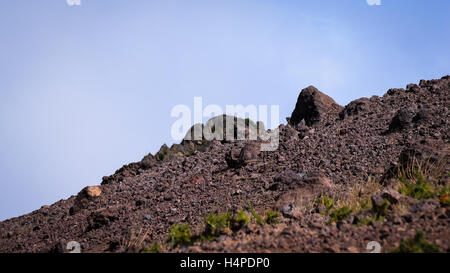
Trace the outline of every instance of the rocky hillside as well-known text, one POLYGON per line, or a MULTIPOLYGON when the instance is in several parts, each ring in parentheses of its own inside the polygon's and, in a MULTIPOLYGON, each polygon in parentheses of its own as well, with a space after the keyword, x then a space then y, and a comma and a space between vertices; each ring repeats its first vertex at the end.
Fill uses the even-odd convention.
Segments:
MULTIPOLYGON (((449 140, 450 76, 436 80, 421 80, 419 84, 410 84, 404 89, 390 89, 384 96, 358 99, 343 107, 337 104, 333 99, 311 86, 301 91, 288 124, 279 126, 280 147, 274 152, 260 152, 261 141, 206 141, 184 141, 169 148, 164 145, 158 153, 144 157, 142 161, 124 166, 111 176, 104 177, 100 185, 85 188, 76 195, 23 216, 0 222, 0 252, 67 252, 67 242, 74 241, 80 243, 82 252, 346 252, 366 252, 367 243, 375 241, 380 244, 382 252, 450 252, 449 210, 450 196, 449 140)), ((263 129, 250 121, 246 121, 247 131, 263 129)))

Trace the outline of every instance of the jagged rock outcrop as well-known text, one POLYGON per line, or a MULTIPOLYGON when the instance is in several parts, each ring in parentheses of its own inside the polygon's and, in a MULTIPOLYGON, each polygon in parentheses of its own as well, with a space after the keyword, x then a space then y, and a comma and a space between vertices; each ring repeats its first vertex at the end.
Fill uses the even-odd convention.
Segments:
POLYGON ((309 86, 301 91, 297 100, 295 108, 290 118, 290 124, 295 125, 299 123, 303 120, 305 120, 306 125, 310 126, 314 124, 318 123, 324 120, 324 116, 328 114, 333 114, 337 115, 343 108, 343 107, 337 104, 332 98, 321 92, 313 86, 309 86))

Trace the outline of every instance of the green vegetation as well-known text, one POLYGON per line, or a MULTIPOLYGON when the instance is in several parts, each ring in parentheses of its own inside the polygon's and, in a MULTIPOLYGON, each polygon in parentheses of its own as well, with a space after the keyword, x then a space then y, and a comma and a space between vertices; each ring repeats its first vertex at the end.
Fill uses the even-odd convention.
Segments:
POLYGON ((421 172, 415 169, 412 173, 412 178, 407 180, 407 176, 401 175, 399 177, 400 182, 404 185, 398 191, 403 194, 411 197, 417 199, 425 199, 434 197, 436 195, 434 191, 430 188, 430 183, 426 180, 421 172))
POLYGON ((268 225, 269 224, 279 223, 279 219, 278 218, 280 217, 280 213, 277 212, 272 210, 267 210, 269 211, 266 211, 265 221, 268 225))
POLYGON ((426 236, 424 232, 422 231, 418 231, 415 236, 401 241, 399 247, 393 251, 391 252, 396 253, 434 253, 439 252, 441 251, 439 247, 433 244, 426 241, 426 236))
POLYGON ((382 221, 386 215, 387 213, 387 211, 391 204, 390 203, 388 200, 384 199, 381 205, 375 208, 376 213, 375 218, 375 220, 380 221, 382 221))
POLYGON ((190 226, 186 224, 177 224, 172 226, 171 231, 170 231, 168 240, 170 243, 172 247, 188 245, 191 243, 191 237, 190 226))
POLYGON ((263 220, 262 216, 258 215, 255 210, 254 210, 252 205, 250 201, 247 201, 249 208, 250 212, 255 220, 257 224, 261 225, 263 224, 263 220))
POLYGON ((360 205, 359 203, 361 210, 368 210, 372 209, 372 203, 370 199, 368 199, 360 201, 360 205))
POLYGON ((325 211, 324 213, 327 214, 333 209, 335 204, 334 205, 334 200, 331 198, 326 196, 322 196, 314 202, 316 202, 318 204, 324 205, 326 210, 325 211))
POLYGON ((249 215, 242 210, 237 210, 237 215, 234 219, 234 221, 240 225, 242 228, 242 226, 246 226, 250 221, 251 219, 249 215))
POLYGON ((157 243, 152 244, 149 248, 148 248, 144 246, 141 251, 143 253, 157 253, 161 251, 161 248, 159 244, 157 243))
POLYGON ((205 235, 206 235, 210 238, 214 238, 220 235, 220 234, 225 228, 229 228, 232 218, 231 213, 225 213, 217 215, 212 213, 206 217, 206 222, 205 235))
POLYGON ((450 187, 446 184, 442 185, 442 179, 450 175, 446 170, 448 165, 447 159, 443 158, 434 162, 429 160, 423 161, 415 160, 407 166, 399 171, 398 178, 401 184, 399 191, 401 193, 416 199, 426 199, 435 197, 439 198, 442 204, 448 204, 448 196, 450 193, 450 187))
MULTIPOLYGON (((251 217, 243 210, 237 210, 235 215, 233 216, 230 212, 219 214, 210 213, 205 219, 205 228, 203 232, 198 235, 192 236, 191 234, 189 225, 181 224, 173 225, 169 234, 168 241, 172 248, 179 246, 189 245, 195 242, 195 241, 214 240, 222 234, 226 234, 236 228, 238 229, 247 225, 251 221, 251 217)), ((282 216, 278 212, 271 210, 266 211, 264 222, 262 217, 255 212, 250 202, 248 202, 251 213, 257 224, 261 224, 265 223, 270 224, 279 223, 279 217, 282 216)), ((153 244, 151 248, 145 248, 143 251, 147 253, 154 253, 159 251, 160 247, 153 244)))
POLYGON ((332 212, 330 216, 330 223, 335 222, 341 221, 347 218, 351 214, 352 210, 352 209, 347 206, 343 206, 333 211, 332 212))
POLYGON ((371 217, 363 218, 357 218, 356 225, 359 226, 364 225, 368 225, 372 223, 372 222, 379 221, 379 222, 383 221, 385 216, 387 215, 387 211, 390 206, 390 202, 388 200, 384 199, 381 205, 377 207, 374 208, 375 212, 375 215, 371 217))

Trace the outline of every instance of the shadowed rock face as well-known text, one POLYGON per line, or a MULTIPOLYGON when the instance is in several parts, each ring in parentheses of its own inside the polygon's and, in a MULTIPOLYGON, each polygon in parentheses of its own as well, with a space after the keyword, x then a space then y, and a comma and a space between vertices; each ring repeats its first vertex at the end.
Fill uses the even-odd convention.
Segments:
POLYGON ((352 116, 357 115, 363 112, 369 111, 370 110, 369 105, 369 99, 367 98, 361 98, 350 102, 339 114, 339 118, 343 119, 348 116, 352 116))
MULTIPOLYGON (((138 230, 148 231, 149 236, 144 242, 147 248, 154 242, 161 244, 165 252, 364 252, 369 241, 382 242, 383 252, 397 247, 400 241, 413 235, 410 231, 425 230, 429 241, 437 245, 445 252, 450 252, 450 208, 447 204, 450 194, 419 200, 407 195, 397 187, 399 182, 397 172, 417 159, 431 163, 439 162, 443 172, 438 176, 432 174, 424 177, 450 187, 449 167, 450 141, 450 76, 437 80, 421 81, 419 85, 410 85, 405 89, 390 89, 385 95, 355 100, 344 109, 314 87, 305 88, 299 96, 290 124, 278 126, 280 144, 277 150, 270 152, 260 152, 261 141, 217 141, 184 141, 169 148, 166 144, 154 155, 149 154, 140 161, 123 166, 112 175, 104 177, 101 186, 86 187, 77 195, 42 208, 25 215, 0 222, 0 252, 64 252, 68 242, 75 241, 81 245, 82 252, 121 252, 120 244, 132 238, 138 230), (173 248, 166 243, 172 224, 188 224, 195 235, 205 230, 205 217, 212 213, 236 212, 242 210, 249 214, 249 202, 260 216, 270 209, 276 210, 281 214, 280 223, 257 225, 253 219, 247 226, 229 232, 212 241, 203 241, 187 247, 173 248), (331 213, 338 207, 360 196, 373 203, 371 209, 354 211, 346 218, 330 224, 331 213), (387 199, 391 205, 384 213, 384 219, 369 224, 356 225, 374 216, 374 210, 385 208, 387 199), (335 207, 331 208, 323 196, 333 198, 335 207), (374 188, 372 193, 365 195, 364 190, 374 188), (413 105, 414 111, 407 110, 413 105)), ((211 120, 223 119, 221 115, 211 120)), ((134 246, 138 252, 141 246, 134 246)))
POLYGON ((299 124, 303 120, 305 119, 306 125, 310 126, 317 123, 321 122, 326 114, 337 114, 344 108, 339 105, 330 97, 321 92, 313 86, 309 86, 301 91, 299 96, 294 110, 290 118, 290 124, 295 125, 299 124))

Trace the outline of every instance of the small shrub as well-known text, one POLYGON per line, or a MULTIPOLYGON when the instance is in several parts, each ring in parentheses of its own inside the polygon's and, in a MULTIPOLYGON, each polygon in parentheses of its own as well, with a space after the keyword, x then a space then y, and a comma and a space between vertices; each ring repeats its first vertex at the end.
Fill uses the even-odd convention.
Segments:
POLYGON ((279 219, 278 218, 280 217, 280 213, 277 212, 272 210, 269 210, 266 212, 265 221, 268 224, 272 224, 279 223, 279 219))
POLYGON ((157 243, 153 243, 155 244, 152 244, 149 248, 145 247, 142 248, 141 252, 144 253, 159 253, 161 249, 160 245, 157 243))
POLYGON ((219 236, 222 231, 226 228, 230 227, 231 220, 232 218, 231 213, 225 213, 217 215, 216 215, 212 213, 206 217, 206 231, 205 229, 206 235, 210 236, 215 237, 219 236))
POLYGON ((414 159, 409 164, 398 171, 398 179, 401 185, 399 192, 405 195, 418 199, 426 199, 434 197, 437 197, 441 198, 450 193, 450 188, 448 183, 443 185, 441 181, 446 181, 446 177, 450 175, 447 171, 448 161, 445 157, 443 157, 436 160, 422 160, 414 159))
POLYGON ((409 179, 405 176, 400 176, 399 179, 403 186, 398 191, 403 194, 411 197, 417 199, 425 199, 434 197, 436 195, 434 191, 430 188, 430 183, 426 180, 421 172, 416 169, 412 174, 414 179, 409 179))
POLYGON ((352 210, 352 209, 347 206, 343 206, 335 210, 331 213, 330 223, 332 222, 336 222, 341 221, 347 218, 351 214, 352 210))
POLYGON ((237 214, 235 218, 234 217, 234 221, 240 225, 242 228, 242 226, 246 226, 250 221, 251 219, 249 215, 242 210, 237 210, 237 214))
POLYGON ((424 232, 422 231, 418 231, 415 236, 401 241, 399 247, 395 250, 391 252, 398 253, 433 253, 440 252, 440 248, 437 246, 433 244, 426 241, 426 236, 424 232))
POLYGON ((172 247, 188 245, 191 243, 191 237, 190 226, 186 224, 177 224, 172 226, 171 231, 170 231, 168 240, 170 243, 172 247))
POLYGON ((334 208, 334 200, 332 198, 325 196, 323 196, 319 198, 316 202, 318 204, 324 205, 326 210, 325 213, 328 214, 330 210, 334 208))

